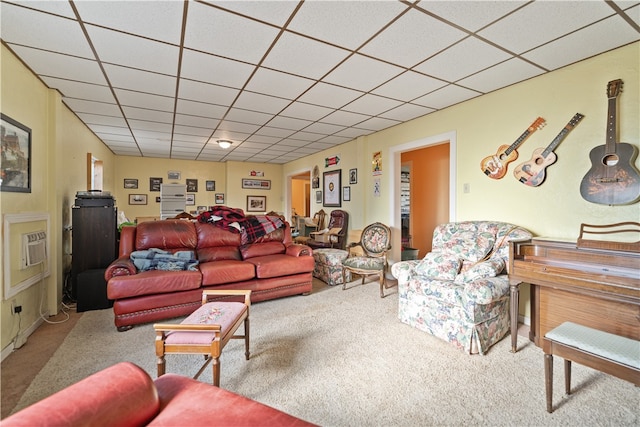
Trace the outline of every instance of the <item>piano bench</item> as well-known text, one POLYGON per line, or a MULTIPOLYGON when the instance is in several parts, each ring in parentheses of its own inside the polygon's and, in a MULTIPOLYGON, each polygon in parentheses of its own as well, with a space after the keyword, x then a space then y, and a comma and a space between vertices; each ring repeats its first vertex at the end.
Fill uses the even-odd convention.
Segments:
POLYGON ((547 412, 552 413, 553 371, 553 354, 564 358, 565 380, 565 393, 570 395, 571 367, 572 361, 631 382, 640 387, 640 341, 601 331, 570 322, 565 322, 546 333, 543 341, 546 399, 547 412))

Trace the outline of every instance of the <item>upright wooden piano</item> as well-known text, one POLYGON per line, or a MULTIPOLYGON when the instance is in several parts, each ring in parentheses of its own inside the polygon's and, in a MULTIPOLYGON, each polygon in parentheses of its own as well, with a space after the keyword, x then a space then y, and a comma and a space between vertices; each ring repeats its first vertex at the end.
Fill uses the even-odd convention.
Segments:
MULTIPOLYGON (((584 239, 586 227, 605 227, 582 224, 579 240, 573 242, 536 238, 530 240, 510 243, 509 277, 511 289, 511 330, 512 352, 517 352, 517 327, 520 283, 525 282, 531 284, 531 325, 529 337, 538 347, 542 347, 542 339, 548 331, 566 321, 570 321, 607 332, 634 339, 640 340, 640 242, 625 243, 584 239)), ((640 230, 640 223, 619 223, 608 226, 627 231, 630 224, 634 230, 640 230)), ((606 233, 597 231, 598 235, 606 233)))

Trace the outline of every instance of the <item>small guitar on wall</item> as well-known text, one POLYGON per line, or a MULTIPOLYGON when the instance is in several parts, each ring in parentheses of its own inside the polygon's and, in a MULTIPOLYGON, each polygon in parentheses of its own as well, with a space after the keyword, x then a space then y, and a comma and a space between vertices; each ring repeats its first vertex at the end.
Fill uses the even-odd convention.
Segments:
POLYGON ((635 160, 638 154, 638 149, 629 143, 617 142, 617 115, 616 108, 617 100, 623 84, 622 80, 618 79, 609 82, 607 86, 608 108, 608 115, 605 145, 596 146, 590 151, 591 168, 583 178, 580 187, 580 193, 585 200, 593 203, 611 205, 619 205, 632 203, 640 199, 640 174, 635 166, 635 160))
POLYGON ((553 152, 570 131, 581 121, 584 115, 576 113, 573 117, 554 139, 545 149, 541 148, 534 150, 531 159, 518 165, 514 170, 514 175, 518 181, 529 186, 538 186, 545 180, 546 174, 545 169, 557 161, 557 155, 553 152))
POLYGON ((493 179, 500 179, 504 177, 507 171, 507 167, 509 163, 517 159, 518 156, 517 149, 531 134, 545 125, 545 119, 538 117, 527 129, 513 144, 500 146, 496 154, 484 158, 481 162, 481 170, 489 177, 493 179))

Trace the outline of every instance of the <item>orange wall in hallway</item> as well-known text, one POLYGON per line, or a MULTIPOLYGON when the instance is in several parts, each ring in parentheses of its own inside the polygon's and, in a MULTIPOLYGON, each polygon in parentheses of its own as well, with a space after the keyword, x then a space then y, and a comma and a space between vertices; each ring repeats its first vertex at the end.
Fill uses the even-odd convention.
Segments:
POLYGON ((401 165, 410 165, 410 181, 411 207, 410 230, 412 247, 419 249, 418 259, 423 258, 431 249, 431 245, 434 227, 449 220, 449 142, 401 154, 401 165))

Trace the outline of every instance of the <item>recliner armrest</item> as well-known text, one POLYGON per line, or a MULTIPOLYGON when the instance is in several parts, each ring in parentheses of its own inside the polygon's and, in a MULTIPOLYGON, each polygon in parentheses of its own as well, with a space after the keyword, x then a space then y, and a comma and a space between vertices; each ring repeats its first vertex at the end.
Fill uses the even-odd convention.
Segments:
POLYGON ((105 271, 105 281, 107 282, 113 277, 120 276, 133 275, 137 274, 137 270, 134 264, 129 255, 125 255, 127 256, 122 256, 114 261, 109 265, 105 271))

